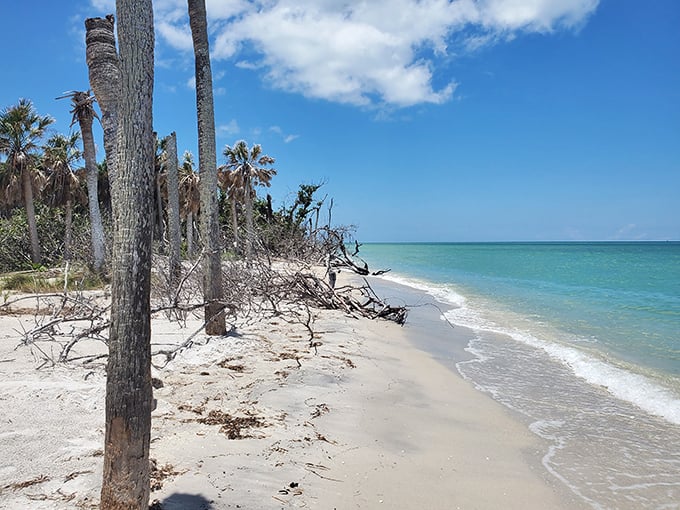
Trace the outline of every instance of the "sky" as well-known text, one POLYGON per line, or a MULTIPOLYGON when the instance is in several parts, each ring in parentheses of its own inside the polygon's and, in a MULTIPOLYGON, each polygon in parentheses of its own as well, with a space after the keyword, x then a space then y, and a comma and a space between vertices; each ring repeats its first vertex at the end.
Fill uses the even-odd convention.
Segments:
MULTIPOLYGON (((217 130, 218 164, 224 163, 223 148, 242 139, 276 159, 277 173, 269 189, 276 207, 291 204, 300 183, 324 183, 319 193, 332 207, 333 225, 354 225, 359 242, 433 242, 598 240, 680 240, 680 1, 668 0, 207 0, 217 130)), ((0 1, 3 21, 0 31, 0 109, 17 103, 19 98, 31 99, 39 113, 55 117, 54 131, 68 133, 70 128, 69 101, 54 99, 65 91, 89 89, 85 56, 84 19, 116 11, 113 0, 0 1)), ((185 0, 155 0, 156 27, 154 125, 160 137, 176 130, 179 153, 197 150, 193 53, 185 0)), ((98 160, 103 159, 103 143, 98 129, 98 160)))

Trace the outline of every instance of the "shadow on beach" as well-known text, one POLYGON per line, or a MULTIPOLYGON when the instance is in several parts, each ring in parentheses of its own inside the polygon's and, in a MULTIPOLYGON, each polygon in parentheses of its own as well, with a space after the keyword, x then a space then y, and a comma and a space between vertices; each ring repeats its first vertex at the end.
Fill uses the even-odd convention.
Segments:
POLYGON ((150 506, 150 510, 214 510, 214 508, 210 501, 200 495, 193 494, 175 493, 165 498, 161 501, 156 501, 150 506))

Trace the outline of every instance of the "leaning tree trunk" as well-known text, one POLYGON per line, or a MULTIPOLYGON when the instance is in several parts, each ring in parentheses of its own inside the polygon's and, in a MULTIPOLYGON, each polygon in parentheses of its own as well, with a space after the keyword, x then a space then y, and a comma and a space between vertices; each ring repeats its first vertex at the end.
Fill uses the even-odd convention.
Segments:
POLYGON ((152 0, 117 0, 118 28, 121 79, 117 149, 117 175, 112 188, 114 235, 112 258, 112 300, 107 373, 105 449, 101 506, 101 510, 148 510, 150 489, 149 452, 152 405, 150 336, 151 226, 148 212, 153 206, 154 161, 155 143, 152 126, 153 63, 154 35, 152 0))
POLYGON ((29 168, 22 166, 21 171, 23 190, 24 205, 26 210, 30 241, 31 245, 31 260, 33 264, 40 264, 42 260, 37 228, 31 176, 29 168))
POLYGON ((176 133, 172 132, 166 139, 165 159, 167 180, 168 200, 169 260, 170 277, 171 287, 174 289, 179 281, 179 277, 181 272, 180 247, 181 242, 179 200, 179 187, 178 166, 176 133))
POLYGON ((101 120, 104 132, 104 144, 110 185, 115 181, 117 167, 116 162, 117 150, 116 152, 118 116, 118 93, 120 88, 121 72, 114 33, 114 15, 109 15, 104 18, 90 18, 85 20, 86 34, 86 57, 89 73, 89 81, 102 113, 101 120))
MULTIPOLYGON (((92 127, 93 121, 93 116, 83 112, 78 115, 78 119, 83 143, 83 157, 85 161, 89 211, 91 230, 92 264, 93 270, 98 273, 102 272, 104 267, 105 258, 104 244, 105 246, 104 231, 98 197, 98 168, 96 162, 96 156, 94 139, 92 127)), ((79 102, 77 95, 80 94, 87 96, 86 92, 77 92, 73 102, 79 102)))
POLYGON ((218 209, 215 128, 211 69, 208 40, 205 0, 188 0, 188 9, 194 49, 198 128, 199 160, 201 207, 201 233, 204 245, 203 287, 206 304, 205 311, 206 333, 210 335, 222 335, 226 333, 225 318, 221 302, 223 298, 221 262, 221 250, 218 209))

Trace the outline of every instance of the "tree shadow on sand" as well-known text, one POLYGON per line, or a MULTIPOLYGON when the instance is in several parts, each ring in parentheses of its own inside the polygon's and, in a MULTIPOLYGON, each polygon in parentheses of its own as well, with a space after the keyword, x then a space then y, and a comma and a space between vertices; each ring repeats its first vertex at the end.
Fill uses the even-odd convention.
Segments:
POLYGON ((149 508, 152 510, 214 510, 213 503, 200 495, 179 493, 174 493, 160 501, 156 500, 149 508))

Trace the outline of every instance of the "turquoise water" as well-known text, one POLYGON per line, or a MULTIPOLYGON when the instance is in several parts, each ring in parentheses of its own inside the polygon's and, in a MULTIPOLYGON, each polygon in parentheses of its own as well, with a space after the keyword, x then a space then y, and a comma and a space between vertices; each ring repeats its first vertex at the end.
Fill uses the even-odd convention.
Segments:
POLYGON ((474 334, 467 348, 473 359, 457 363, 456 369, 479 388, 526 418, 528 427, 549 444, 543 457, 544 467, 593 508, 680 508, 680 242, 650 243, 497 243, 433 244, 363 244, 360 254, 373 270, 391 268, 385 278, 428 292, 444 305, 444 315, 453 325, 469 327, 474 334))

